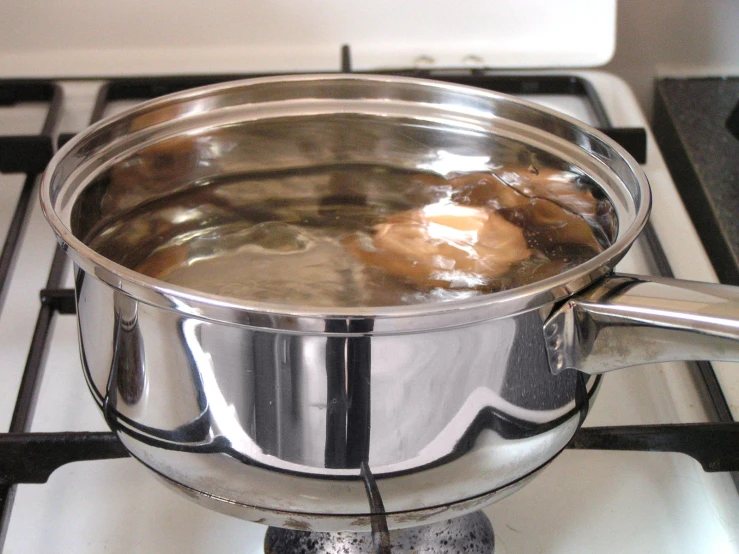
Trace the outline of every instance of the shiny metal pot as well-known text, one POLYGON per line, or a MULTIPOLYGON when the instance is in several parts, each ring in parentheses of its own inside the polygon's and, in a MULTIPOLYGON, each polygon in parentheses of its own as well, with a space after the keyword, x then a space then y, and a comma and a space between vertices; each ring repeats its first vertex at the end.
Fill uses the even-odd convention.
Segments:
MULTIPOLYGON (((622 366, 673 359, 737 359, 738 293, 732 288, 611 274, 612 270, 642 230, 649 213, 650 191, 642 170, 617 144, 577 121, 511 97, 461 86, 397 77, 336 75, 258 79, 217 85, 162 97, 99 123, 70 141, 53 159, 43 179, 42 206, 61 243, 76 265, 76 290, 81 351, 87 381, 109 424, 129 451, 173 487, 201 503, 236 516, 273 525, 326 530, 369 528, 371 513, 381 509, 367 497, 376 485, 391 528, 457 516, 500 499, 526 483, 565 447, 584 420, 601 378, 594 375, 622 366), (608 249, 582 265, 534 284, 466 300, 393 307, 324 309, 252 302, 202 293, 146 277, 92 250, 84 239, 96 226, 116 220, 143 204, 225 175, 265 172, 335 163, 372 164, 433 172, 488 168, 507 156, 548 158, 595 181, 612 205, 619 220, 608 249)), ((121 235, 120 250, 134 250, 162 230, 153 227, 121 235)))

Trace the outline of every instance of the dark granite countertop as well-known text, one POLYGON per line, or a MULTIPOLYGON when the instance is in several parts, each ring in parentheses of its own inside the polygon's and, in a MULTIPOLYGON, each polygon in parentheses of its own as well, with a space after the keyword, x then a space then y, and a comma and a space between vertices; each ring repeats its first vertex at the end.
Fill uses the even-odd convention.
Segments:
POLYGON ((734 112, 739 100, 739 77, 716 78, 671 78, 658 80, 655 89, 655 104, 653 130, 673 178, 711 260, 722 282, 739 285, 739 139, 727 128, 727 121, 733 114, 736 121, 735 133, 739 134, 739 111, 734 112))

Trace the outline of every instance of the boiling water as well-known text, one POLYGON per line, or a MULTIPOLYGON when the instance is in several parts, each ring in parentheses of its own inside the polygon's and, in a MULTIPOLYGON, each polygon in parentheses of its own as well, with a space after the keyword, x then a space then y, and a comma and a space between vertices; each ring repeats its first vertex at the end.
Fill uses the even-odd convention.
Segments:
MULTIPOLYGON (((244 300, 317 307, 387 306, 468 298, 537 281, 574 267, 603 250, 614 237, 616 224, 612 206, 586 177, 566 171, 540 171, 533 167, 501 169, 489 174, 478 173, 445 177, 383 167, 354 165, 316 168, 267 175, 231 177, 204 183, 127 210, 124 215, 93 230, 87 238, 88 245, 107 258, 145 275, 196 290, 244 300)), ((113 205, 131 201, 117 195, 114 181, 102 202, 113 205)))

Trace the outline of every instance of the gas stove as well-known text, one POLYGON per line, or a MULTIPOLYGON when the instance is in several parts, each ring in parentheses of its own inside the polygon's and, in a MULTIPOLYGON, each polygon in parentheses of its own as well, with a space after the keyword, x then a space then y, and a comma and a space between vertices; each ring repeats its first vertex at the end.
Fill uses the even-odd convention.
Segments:
MULTIPOLYGON (((4 552, 263 552, 279 543, 267 527, 206 510, 164 488, 143 465, 129 459, 107 427, 87 389, 79 357, 71 271, 38 207, 37 178, 57 145, 95 120, 162 94, 223 80, 282 72, 341 70, 379 71, 453 81, 522 96, 606 130, 640 156, 653 190, 654 200, 650 225, 617 270, 715 282, 716 276, 630 88, 616 76, 587 68, 607 62, 614 48, 615 2, 525 0, 514 13, 501 3, 429 1, 421 19, 412 8, 381 1, 369 7, 347 3, 341 9, 313 0, 308 10, 286 0, 269 3, 270 9, 227 1, 206 10, 195 2, 111 3, 93 14, 73 0, 61 0, 45 7, 3 4, 0 10, 0 236, 6 246, 0 257, 0 349, 4 362, 0 387, 0 430, 14 433, 0 437, 0 549, 4 552), (353 48, 338 49, 348 39, 353 48)), ((676 362, 631 368, 607 374, 585 427, 569 447, 523 489, 484 510, 484 520, 493 523, 496 553, 543 552, 739 552, 739 495, 731 472, 705 471, 695 459, 669 450, 702 452, 701 462, 707 469, 726 469, 721 440, 737 413, 739 373, 734 365, 676 362), (687 424, 715 422, 712 433, 687 424)))
MULTIPOLYGON (((10 81, 3 83, 4 105, 0 110, 0 130, 5 137, 0 163, 4 163, 1 215, 7 244, 19 237, 13 261, 0 261, 10 272, 3 291, 5 300, 0 318, 0 342, 6 362, 0 406, 3 427, 42 434, 25 436, 39 442, 42 462, 29 463, 28 475, 49 473, 38 467, 63 459, 117 458, 124 455, 89 397, 79 362, 73 305, 70 301, 71 273, 37 207, 35 182, 56 141, 63 140, 91 121, 164 93, 237 76, 206 76, 94 80, 10 81), (65 443, 63 449, 53 449, 54 441, 65 443), (86 435, 57 433, 92 432, 86 435)), ((659 449, 656 445, 614 444, 586 430, 528 486, 484 511, 495 529, 496 552, 583 552, 620 550, 625 552, 700 551, 739 552, 739 498, 730 473, 707 473, 691 457, 667 452, 607 452, 591 448, 659 449)), ((213 513, 172 494, 132 459, 101 459, 64 464, 43 484, 21 484, 5 500, 5 551, 39 552, 160 551, 264 552, 266 527, 213 513)), ((731 415, 710 364, 669 363, 623 370, 608 375, 586 426, 658 425, 730 420, 731 415)), ((647 129, 630 89, 615 76, 592 71, 551 73, 423 70, 420 76, 457 81, 520 95, 631 139, 634 128, 647 129)), ((644 165, 656 196, 651 228, 619 266, 619 271, 708 280, 714 277, 648 130, 644 165)), ((348 50, 344 50, 344 70, 349 64, 348 50)), ((639 153, 639 140, 629 145, 639 153)), ((25 444, 24 456, 34 449, 25 444)))

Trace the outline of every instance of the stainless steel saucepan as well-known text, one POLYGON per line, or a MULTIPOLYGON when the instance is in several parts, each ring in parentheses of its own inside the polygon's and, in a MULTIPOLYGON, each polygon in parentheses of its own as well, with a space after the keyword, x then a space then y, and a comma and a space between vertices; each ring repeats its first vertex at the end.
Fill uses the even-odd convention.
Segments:
MULTIPOLYGON (((498 500, 528 482, 565 447, 584 420, 604 372, 624 366, 669 360, 739 359, 739 291, 729 287, 611 273, 642 230, 650 210, 650 190, 643 172, 630 156, 605 136, 573 119, 508 96, 462 86, 387 76, 332 75, 256 79, 212 86, 163 97, 96 124, 66 144, 43 175, 42 208, 75 266, 80 345, 86 379, 109 424, 129 451, 175 489, 212 508, 250 520, 296 528, 367 530, 373 510, 366 491, 376 486, 392 528, 457 516, 498 500), (469 298, 401 306, 320 308, 304 303, 250 301, 174 285, 129 269, 139 253, 167 240, 172 225, 190 225, 191 232, 204 232, 219 212, 258 214, 268 196, 273 210, 302 197, 343 194, 334 185, 270 189, 270 175, 338 164, 388 168, 443 176, 454 172, 498 170, 508 162, 524 166, 544 164, 592 182, 617 216, 607 230, 609 247, 588 261, 532 284, 469 298), (143 208, 220 180, 262 175, 236 199, 211 195, 184 208, 160 210, 155 218, 131 218, 143 208), (108 249, 92 249, 89 236, 108 236, 108 249)), ((385 208, 403 204, 403 188, 369 200, 385 208)), ((167 256, 189 256, 186 242, 167 256)))

